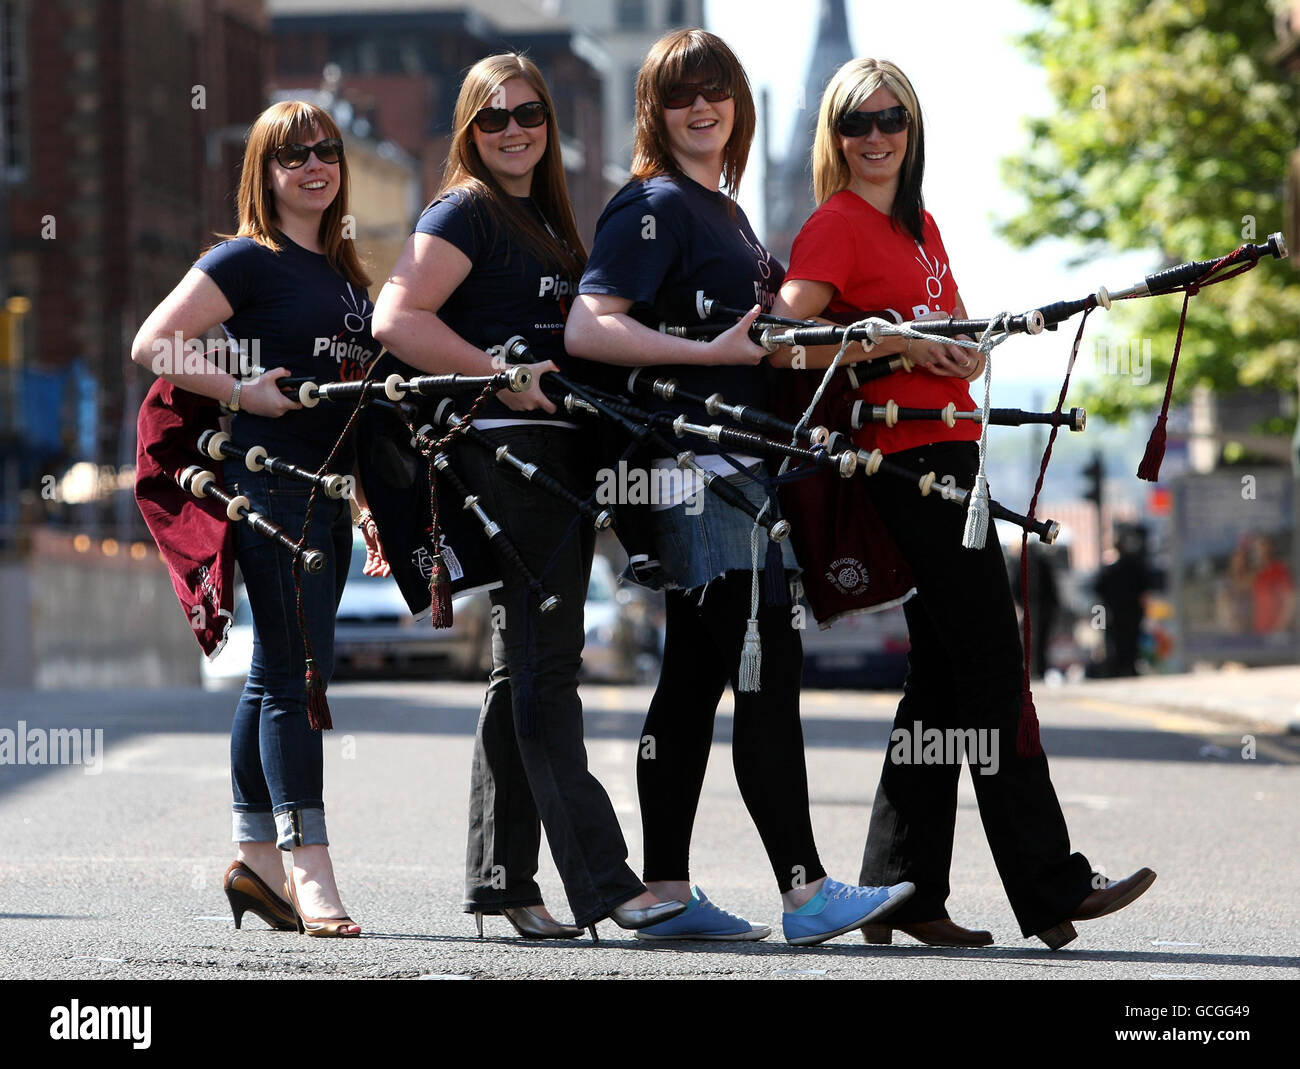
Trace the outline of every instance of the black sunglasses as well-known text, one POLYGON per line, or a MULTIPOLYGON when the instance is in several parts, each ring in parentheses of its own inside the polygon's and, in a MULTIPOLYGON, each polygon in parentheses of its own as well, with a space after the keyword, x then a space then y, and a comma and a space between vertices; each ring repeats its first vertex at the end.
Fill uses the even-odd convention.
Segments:
POLYGON ((732 89, 714 84, 705 85, 688 83, 675 86, 665 90, 662 99, 663 108, 674 110, 691 107, 698 96, 702 96, 708 103, 716 103, 733 97, 732 89))
POLYGON ((484 133, 497 133, 506 129, 512 116, 521 128, 535 128, 544 125, 549 114, 546 104, 540 101, 530 101, 511 109, 488 107, 480 109, 473 118, 472 122, 484 133))
POLYGON ((873 125, 877 127, 882 134, 894 134, 905 130, 910 122, 910 116, 905 107, 901 105, 873 112, 855 111, 846 113, 837 121, 836 128, 841 135, 848 137, 865 136, 871 132, 873 125))
POLYGON ((344 147, 340 139, 328 138, 310 146, 300 143, 294 143, 280 146, 267 158, 275 158, 280 165, 286 169, 296 169, 302 167, 313 152, 321 163, 337 164, 343 155, 344 147))

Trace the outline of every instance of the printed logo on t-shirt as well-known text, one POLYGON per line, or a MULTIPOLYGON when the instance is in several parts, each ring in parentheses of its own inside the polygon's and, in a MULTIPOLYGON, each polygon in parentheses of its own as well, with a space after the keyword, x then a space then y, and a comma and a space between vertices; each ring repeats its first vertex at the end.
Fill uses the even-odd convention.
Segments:
POLYGON ((771 273, 771 254, 758 240, 750 241, 743 228, 737 227, 741 239, 754 255, 758 277, 754 281, 754 300, 765 312, 772 310, 777 292, 770 286, 771 273))
POLYGON ((916 245, 918 253, 915 259, 928 274, 925 281, 927 296, 933 302, 933 307, 924 304, 913 306, 912 313, 915 319, 942 310, 939 299, 943 291, 943 280, 948 274, 948 264, 940 262, 937 253, 932 259, 921 244, 916 245))
POLYGON ((345 309, 342 320, 343 328, 331 337, 316 337, 311 355, 333 357, 337 366, 337 377, 339 381, 357 380, 363 377, 366 369, 377 355, 377 349, 370 345, 344 339, 348 335, 365 334, 369 342, 368 321, 372 318, 374 307, 364 290, 358 292, 347 282, 347 294, 340 297, 345 309))

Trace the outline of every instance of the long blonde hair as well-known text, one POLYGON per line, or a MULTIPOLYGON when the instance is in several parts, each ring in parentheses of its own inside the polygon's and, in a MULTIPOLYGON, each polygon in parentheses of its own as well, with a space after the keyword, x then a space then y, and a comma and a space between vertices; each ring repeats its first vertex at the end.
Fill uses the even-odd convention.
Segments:
MULTIPOLYGON (((268 107, 254 122, 248 133, 237 195, 238 227, 237 236, 249 237, 277 253, 284 248, 277 237, 275 195, 266 171, 272 164, 270 157, 280 146, 293 143, 310 143, 316 127, 324 137, 341 139, 339 128, 327 112, 313 104, 300 101, 286 101, 268 107)), ((365 289, 371 281, 362 266, 353 241, 344 235, 343 218, 348 215, 349 174, 347 156, 342 154, 339 161, 339 191, 321 217, 318 235, 328 263, 349 282, 365 289)))
POLYGON ((836 125, 842 116, 859 108, 877 89, 886 88, 896 96, 909 115, 908 143, 891 212, 895 226, 910 233, 918 243, 922 242, 924 207, 921 189, 924 169, 924 132, 920 105, 912 85, 900 68, 888 61, 860 57, 844 64, 831 79, 822 96, 812 156, 814 194, 818 206, 850 185, 851 174, 841 151, 836 125))
POLYGON ((540 71, 530 59, 514 52, 488 56, 472 66, 461 84, 454 112, 454 131, 438 196, 462 190, 482 201, 495 224, 514 233, 522 245, 542 262, 576 277, 585 267, 586 253, 578 231, 567 188, 560 147, 560 138, 553 101, 540 71), (482 160, 472 136, 473 118, 481 108, 490 106, 501 85, 514 78, 521 78, 534 90, 547 109, 547 146, 532 176, 531 198, 554 233, 507 195, 482 160))
POLYGON ((651 48, 639 71, 635 95, 635 133, 631 176, 638 180, 680 172, 670 149, 663 113, 663 96, 667 90, 686 82, 710 82, 731 90, 734 102, 734 126, 724 151, 723 178, 727 193, 734 198, 739 188, 756 128, 756 112, 749 81, 737 57, 721 38, 705 30, 692 28, 676 31, 661 37, 651 48))

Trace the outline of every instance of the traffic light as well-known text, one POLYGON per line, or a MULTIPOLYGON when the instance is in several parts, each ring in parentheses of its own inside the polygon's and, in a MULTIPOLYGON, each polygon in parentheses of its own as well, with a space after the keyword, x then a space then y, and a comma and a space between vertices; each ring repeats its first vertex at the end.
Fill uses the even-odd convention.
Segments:
POLYGON ((1084 498, 1097 504, 1098 509, 1101 509, 1103 493, 1104 467, 1101 452, 1094 452, 1091 461, 1082 469, 1086 479, 1084 498))

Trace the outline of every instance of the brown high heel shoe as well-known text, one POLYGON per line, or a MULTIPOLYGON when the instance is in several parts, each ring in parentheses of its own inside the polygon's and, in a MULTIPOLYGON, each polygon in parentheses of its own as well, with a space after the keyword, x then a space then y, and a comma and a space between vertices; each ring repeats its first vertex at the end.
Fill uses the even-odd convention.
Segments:
POLYGON ((1046 931, 1038 933, 1038 937, 1052 950, 1058 950, 1078 936, 1072 922, 1094 920, 1126 907, 1147 891, 1156 879, 1156 872, 1144 867, 1123 880, 1107 882, 1105 886, 1094 890, 1084 898, 1071 917, 1046 931))
POLYGON ((866 943, 876 945, 887 945, 891 943, 894 930, 899 930, 926 945, 944 947, 979 947, 991 945, 994 940, 990 932, 983 930, 968 930, 956 924, 947 917, 935 920, 910 924, 892 925, 867 925, 862 929, 866 943))
MULTIPOLYGON (((583 932, 582 928, 548 919, 534 914, 531 907, 505 907, 501 912, 522 938, 539 940, 546 939, 570 939, 579 937, 583 932)), ((483 937, 482 911, 474 911, 478 939, 483 937)))
POLYGON ((277 894, 254 872, 237 858, 227 869, 223 879, 223 888, 230 903, 236 929, 241 929, 244 912, 252 911, 273 929, 281 931, 298 931, 297 917, 292 906, 277 894))
POLYGON ((292 875, 285 882, 285 889, 294 912, 298 931, 311 936, 352 938, 361 936, 360 927, 350 917, 334 918, 315 918, 305 915, 300 908, 294 891, 292 875), (349 928, 355 928, 355 931, 344 931, 349 928))

